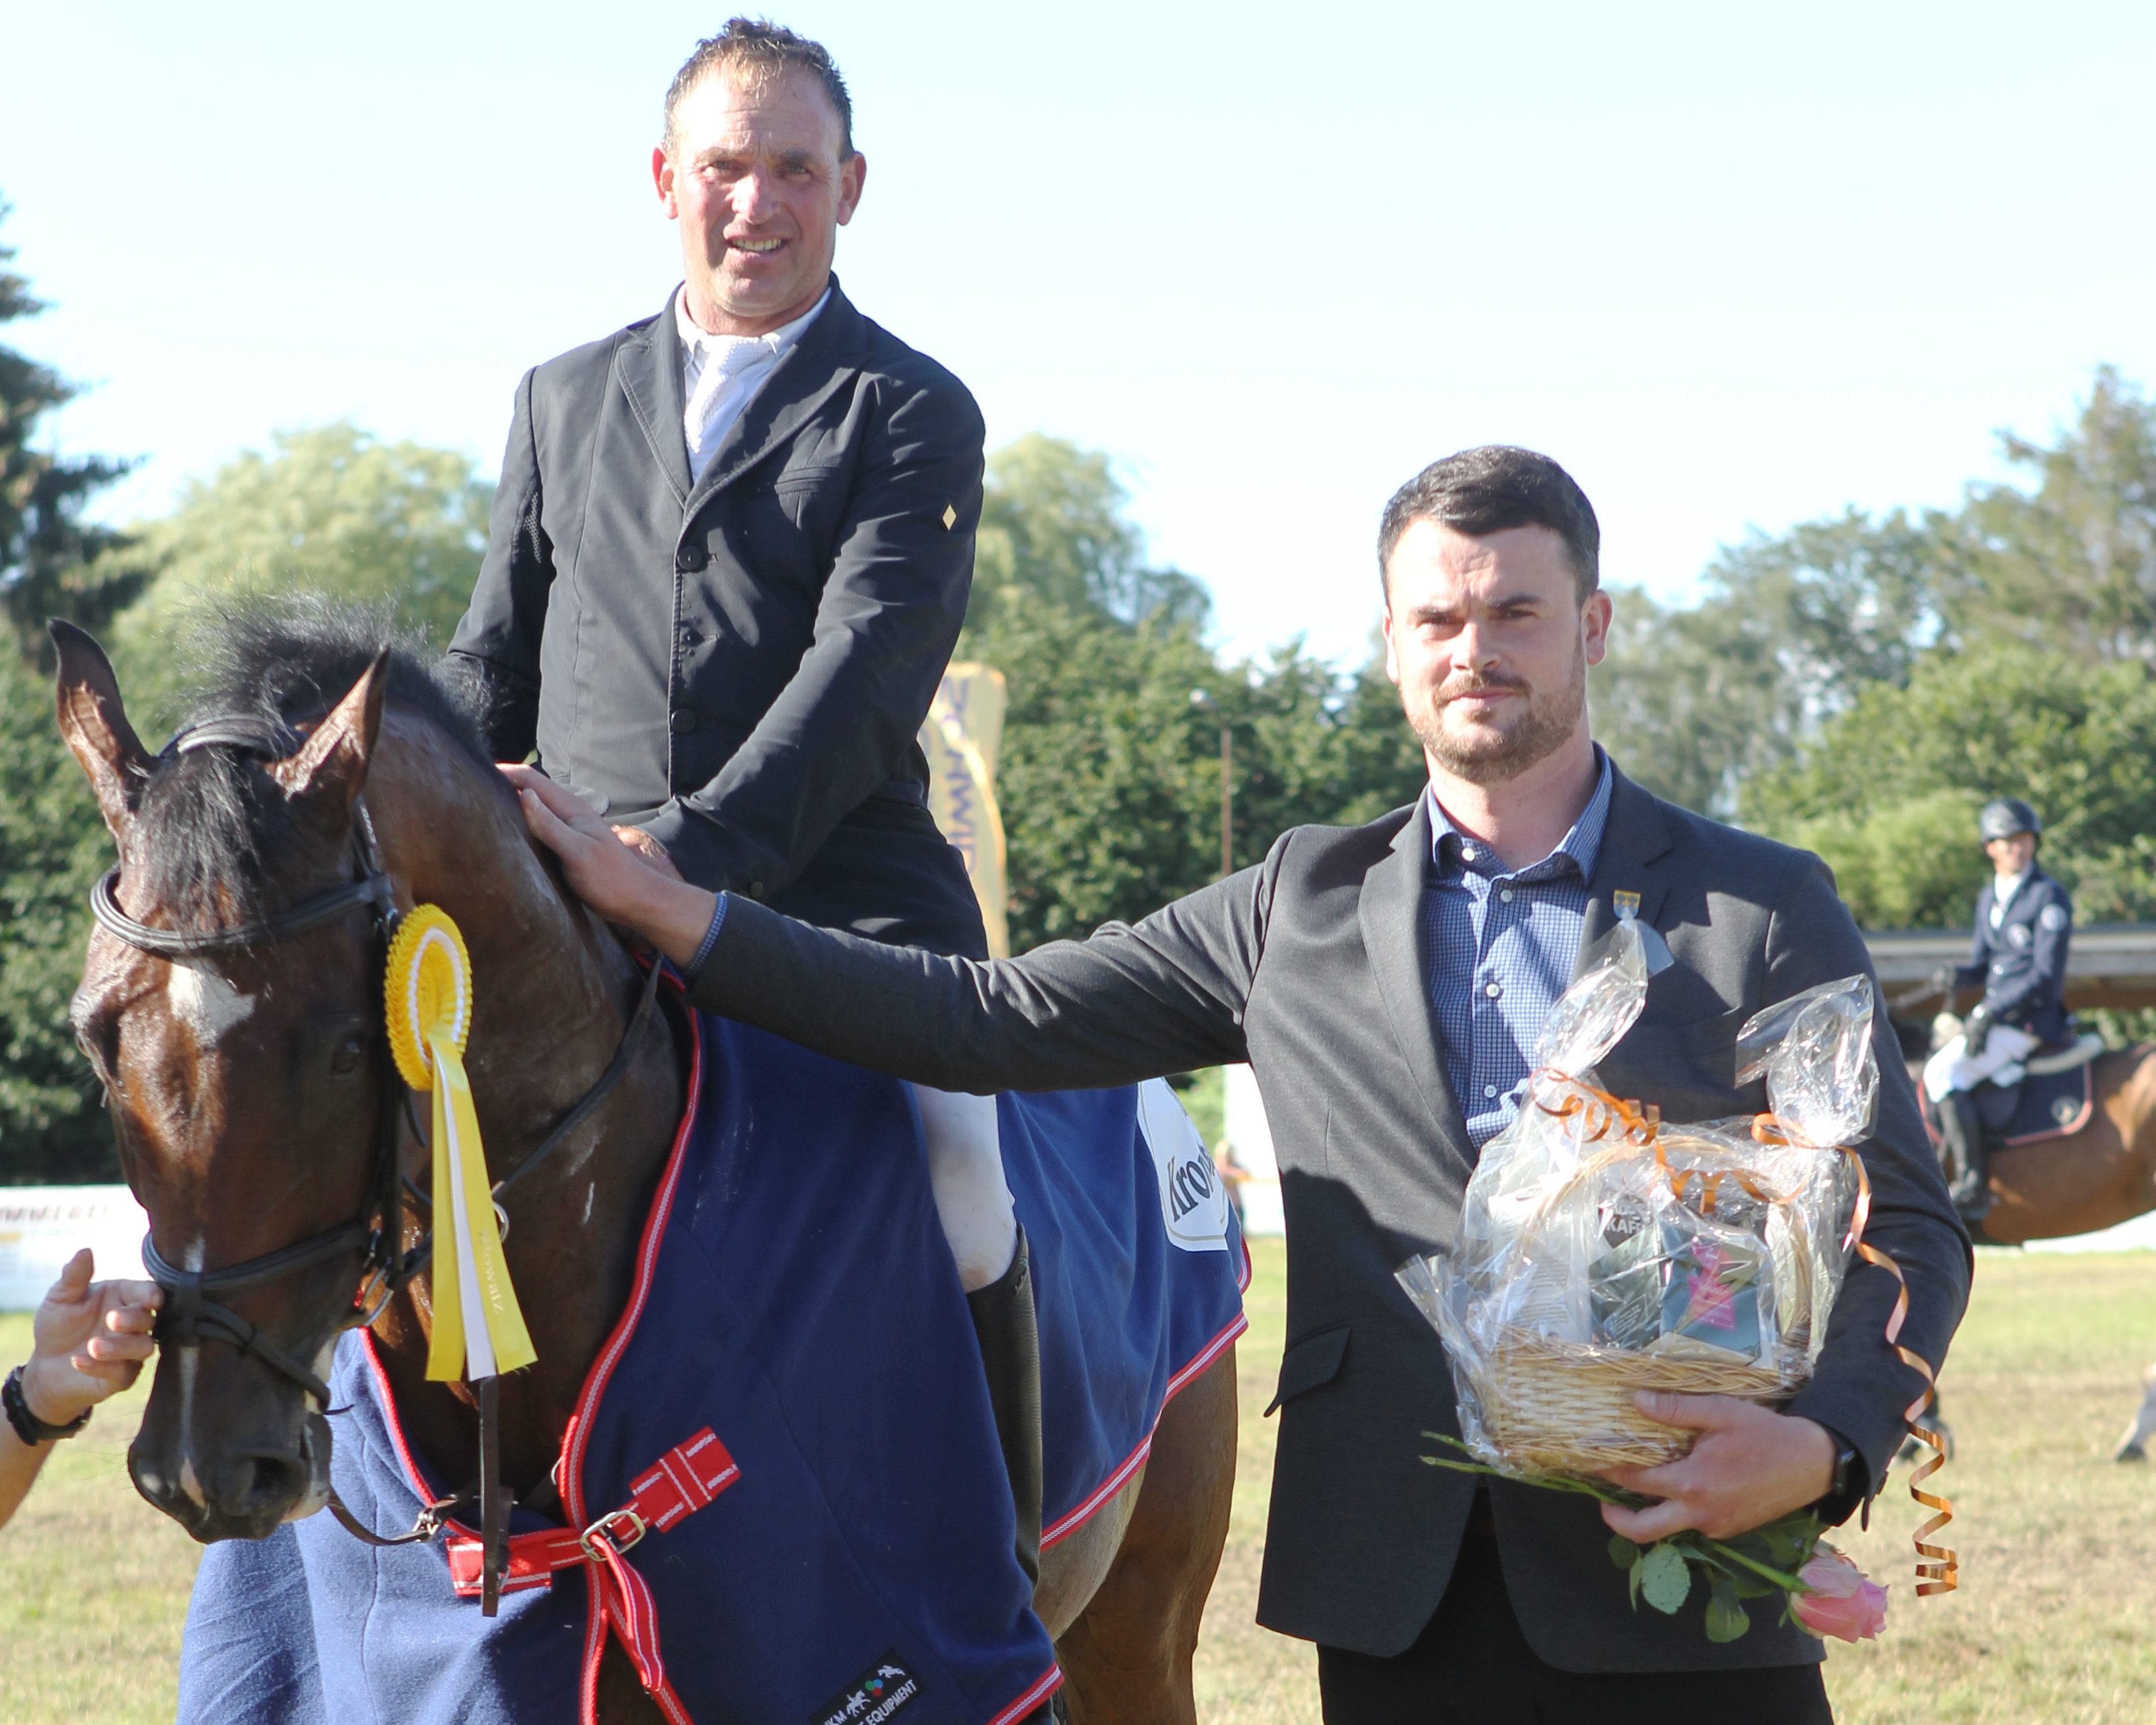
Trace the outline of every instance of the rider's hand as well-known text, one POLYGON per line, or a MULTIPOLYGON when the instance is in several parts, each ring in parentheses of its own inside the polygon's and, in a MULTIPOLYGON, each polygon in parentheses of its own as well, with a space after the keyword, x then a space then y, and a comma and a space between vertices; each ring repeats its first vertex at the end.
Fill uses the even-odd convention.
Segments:
POLYGON ((1643 1545, 1690 1527, 1714 1538, 1729 1538, 1818 1501, 1832 1487, 1836 1445, 1822 1425, 1732 1397, 1642 1392, 1635 1397, 1640 1411, 1657 1422, 1701 1433, 1687 1455, 1653 1468, 1612 1468, 1604 1476, 1620 1486, 1664 1501, 1635 1510, 1604 1503, 1602 1517, 1613 1530, 1643 1545))
POLYGON ((500 769, 516 789, 529 831, 557 855, 571 885, 583 900, 605 919, 632 929, 680 964, 694 957, 714 912, 715 895, 683 881, 669 860, 663 869, 647 852, 594 814, 579 796, 527 766, 500 763, 500 769))
POLYGON ((74 1254, 37 1310, 33 1323, 33 1350, 23 1372, 23 1399, 36 1418, 53 1425, 67 1425, 91 1406, 132 1384, 154 1348, 150 1334, 162 1295, 154 1283, 134 1281, 93 1281, 94 1255, 87 1248, 74 1254))
POLYGON ((1963 1026, 1964 1053, 1965 1057, 1974 1058, 1983 1055, 1994 1022, 1993 1014, 1988 1004, 1980 1002, 1969 1014, 1963 1026))

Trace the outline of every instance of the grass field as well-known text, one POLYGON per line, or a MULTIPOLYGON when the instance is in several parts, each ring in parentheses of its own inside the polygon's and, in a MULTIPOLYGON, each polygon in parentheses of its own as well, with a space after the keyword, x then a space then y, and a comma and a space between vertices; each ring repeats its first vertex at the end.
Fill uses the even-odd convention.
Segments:
MULTIPOLYGON (((1875 1578, 1892 1584, 1891 1625, 1879 1643, 1832 1650, 1827 1676, 1839 1718, 1849 1725, 2041 1721, 2046 1725, 2140 1725, 2156 1717, 2156 1476, 2106 1458, 2138 1397, 2140 1373, 2156 1350, 2156 1255, 1983 1255, 1974 1301, 1944 1380, 1959 1454, 1941 1479, 1958 1512, 1948 1537, 1962 1557, 1962 1592, 1920 1603, 1911 1596, 1909 1533, 1919 1517, 1897 1476, 1867 1532, 1844 1541, 1875 1578)), ((124 1471, 141 1390, 100 1412, 89 1433, 60 1449, 16 1522, 0 1534, 0 1720, 6 1725, 130 1725, 171 1718, 179 1635, 196 1549, 173 1525, 139 1502, 124 1471)), ((1279 1241, 1258 1241, 1250 1331, 1239 1354, 1244 1422, 1233 1526, 1199 1651, 1199 1713, 1209 1725, 1313 1725, 1318 1717, 1311 1651, 1253 1625, 1274 1427, 1262 1419, 1282 1345, 1284 1260, 1279 1241)), ((28 1318, 0 1317, 0 1366, 21 1359, 28 1345, 28 1318)))

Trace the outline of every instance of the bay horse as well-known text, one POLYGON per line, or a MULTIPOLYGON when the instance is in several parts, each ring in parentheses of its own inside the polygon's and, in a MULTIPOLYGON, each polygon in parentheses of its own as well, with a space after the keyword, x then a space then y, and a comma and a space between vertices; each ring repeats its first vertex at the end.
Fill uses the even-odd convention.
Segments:
MULTIPOLYGON (((2015 1246, 2038 1240, 2076 1236, 2107 1228, 2156 1209, 2156 1043, 2143 1043, 2097 1055, 2089 1075, 2093 1108, 2087 1123, 2073 1132, 2032 1144, 1991 1150, 1987 1158, 1990 1209, 1969 1232, 1978 1244, 2015 1246)), ((2144 1401, 2114 1450, 2115 1461, 2144 1461, 2149 1440, 2156 1435, 2156 1368, 2152 1368, 2144 1401)), ((1921 1085, 1921 1062, 1912 1064, 1912 1077, 1921 1085)))
MULTIPOLYGON (((438 1480, 468 1479, 480 1426, 472 1389, 426 1378, 433 1284, 424 1265, 402 1276, 427 1220, 414 1197, 427 1171, 420 1136, 388 1079, 378 932, 363 914, 371 896, 442 906, 462 931, 485 1003, 465 1056, 491 1177, 499 1180, 546 1141, 552 1153, 514 1194, 505 1253, 540 1360, 498 1381, 499 1471, 520 1506, 564 1515, 551 1473, 582 1385, 631 1286, 639 1232, 685 1106, 685 1030, 639 1010, 640 968, 529 839, 514 795, 486 758, 449 676, 387 644, 380 623, 331 606, 231 613, 215 721, 154 757, 129 725, 112 666, 87 634, 57 623, 59 721, 118 848, 71 1012, 80 1042, 108 1093, 125 1177, 151 1219, 151 1251, 181 1286, 200 1333, 165 1332, 154 1385, 128 1464, 140 1494, 203 1542, 260 1538, 330 1502, 330 1425, 314 1403, 341 1332, 367 1319, 406 1439, 438 1480), (189 930, 277 929, 285 937, 185 948, 189 930)), ((1078 1721, 1193 1722, 1191 1656, 1227 1530, 1237 1429, 1232 1346, 1166 1404, 1147 1458, 1097 1514, 1043 1553, 1034 1609, 1055 1644, 1069 1715, 1078 1721)), ((597 1680, 596 1718, 613 1725, 663 1717, 611 1637, 597 1680)))

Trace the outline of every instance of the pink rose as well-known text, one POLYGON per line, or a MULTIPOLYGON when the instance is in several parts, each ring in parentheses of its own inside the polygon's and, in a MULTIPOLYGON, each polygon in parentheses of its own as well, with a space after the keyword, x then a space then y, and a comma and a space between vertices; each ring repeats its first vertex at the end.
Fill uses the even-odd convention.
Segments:
POLYGON ((1791 1595, 1792 1609, 1797 1619, 1816 1635, 1834 1636, 1851 1642, 1875 1637, 1886 1624, 1887 1589, 1869 1579, 1841 1553, 1822 1541, 1811 1558, 1799 1570, 1799 1578, 1811 1591, 1791 1595))

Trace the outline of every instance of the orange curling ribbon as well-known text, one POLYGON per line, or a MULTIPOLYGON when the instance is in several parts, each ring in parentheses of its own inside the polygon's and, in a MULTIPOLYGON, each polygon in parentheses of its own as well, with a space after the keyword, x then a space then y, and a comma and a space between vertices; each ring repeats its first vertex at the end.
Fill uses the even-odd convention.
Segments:
POLYGON ((1554 1104, 1536 1098, 1537 1107, 1559 1119, 1584 1115, 1583 1142, 1597 1142, 1617 1129, 1622 1137, 1643 1147, 1655 1142, 1660 1128, 1659 1106, 1625 1100, 1548 1067, 1538 1068, 1529 1078, 1531 1095, 1537 1080, 1554 1080, 1564 1088, 1561 1099, 1554 1104))
MULTIPOLYGON (((1850 1157, 1856 1170, 1859 1190, 1845 1245, 1868 1262, 1891 1272, 1898 1285, 1895 1304, 1884 1330, 1884 1337, 1902 1362, 1920 1375, 1925 1388, 1903 1414, 1910 1436, 1934 1452, 1912 1471, 1908 1486, 1913 1501, 1935 1512, 1917 1529, 1912 1540, 1917 1555, 1916 1592, 1919 1597, 1954 1591, 1958 1587, 1958 1558, 1952 1548, 1930 1543, 1930 1539, 1953 1519, 1951 1502, 1946 1497, 1922 1489, 1922 1483, 1945 1466, 1944 1442, 1932 1428, 1918 1422, 1936 1399, 1936 1376, 1928 1362, 1898 1341, 1911 1306, 1904 1273, 1889 1254, 1862 1240, 1871 1202, 1868 1177, 1860 1156, 1850 1147, 1835 1147, 1850 1157)), ((1752 1132, 1758 1142, 1815 1147, 1772 1113, 1762 1113, 1755 1117, 1752 1132)))

